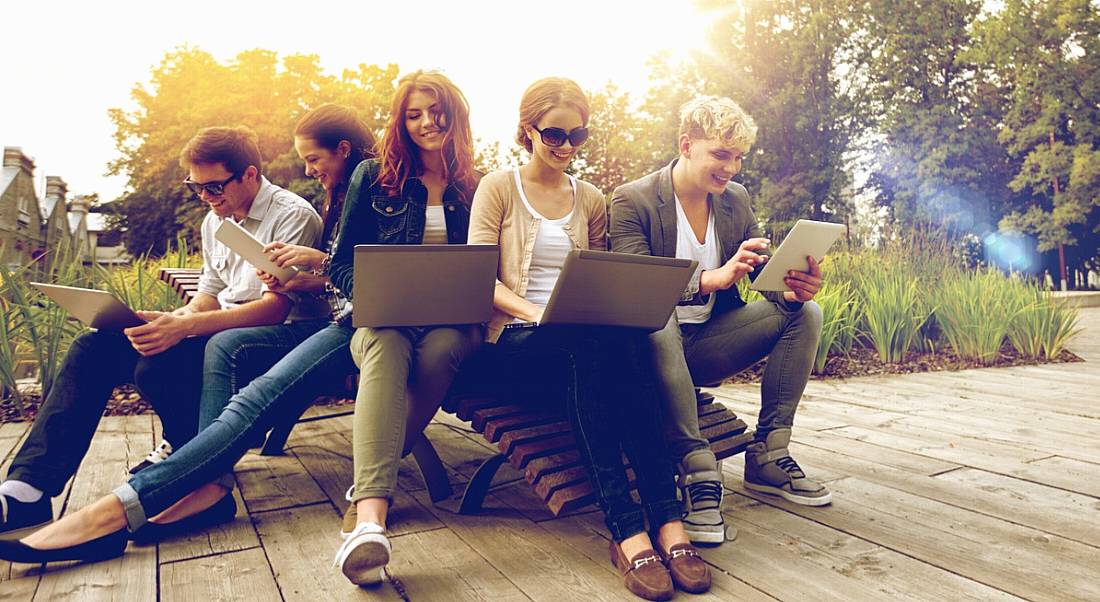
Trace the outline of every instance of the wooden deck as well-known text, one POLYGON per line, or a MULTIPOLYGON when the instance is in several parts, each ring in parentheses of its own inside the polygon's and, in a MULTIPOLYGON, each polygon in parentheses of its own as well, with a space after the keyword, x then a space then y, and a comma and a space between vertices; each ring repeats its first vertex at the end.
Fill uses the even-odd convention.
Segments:
MULTIPOLYGON (((1088 363, 854 379, 844 382, 812 382, 801 407, 792 452, 811 475, 827 481, 835 496, 830 508, 805 508, 747 493, 740 485, 741 459, 725 463, 727 520, 739 530, 737 540, 703 552, 716 574, 711 595, 677 599, 766 600, 1100 600, 1100 401, 1100 309, 1081 310, 1084 331, 1072 346, 1088 363)), ((121 559, 86 565, 0 565, 0 600, 400 600, 390 584, 372 590, 352 587, 331 566, 351 468, 348 417, 299 425, 286 457, 247 456, 237 467, 239 518, 228 527, 155 546, 134 547, 121 559)), ((405 462, 392 520, 395 556, 390 568, 412 600, 630 600, 607 559, 601 519, 592 507, 553 520, 518 474, 505 466, 483 516, 454 515, 454 502, 431 506, 412 462, 405 462)), ((159 437, 154 416, 105 418, 86 462, 55 509, 80 508, 116 485, 159 437)), ((464 481, 491 450, 452 417, 440 415, 429 431, 456 484, 464 481)), ((736 412, 754 422, 759 393, 756 386, 726 386, 714 392, 736 412)), ((26 425, 0 425, 0 457, 9 458, 25 434, 26 425)))

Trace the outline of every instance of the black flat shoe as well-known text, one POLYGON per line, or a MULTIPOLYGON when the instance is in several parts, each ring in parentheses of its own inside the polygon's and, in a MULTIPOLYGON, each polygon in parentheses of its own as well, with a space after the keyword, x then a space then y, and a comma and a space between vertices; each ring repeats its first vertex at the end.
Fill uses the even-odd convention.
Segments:
POLYGON ((128 531, 124 528, 93 540, 72 546, 44 550, 31 547, 16 540, 0 541, 0 559, 15 562, 35 564, 45 562, 68 561, 99 561, 117 557, 123 554, 127 544, 128 531))
POLYGON ((236 506, 232 493, 228 493, 208 508, 195 514, 171 523, 158 523, 148 522, 130 535, 131 540, 141 545, 156 543, 175 536, 201 530, 234 520, 236 512, 236 506))

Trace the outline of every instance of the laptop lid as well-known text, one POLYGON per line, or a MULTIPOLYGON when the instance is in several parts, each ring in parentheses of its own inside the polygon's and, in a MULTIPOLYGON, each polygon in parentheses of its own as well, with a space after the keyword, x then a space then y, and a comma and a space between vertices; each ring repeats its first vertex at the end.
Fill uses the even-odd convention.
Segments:
POLYGON ((39 290, 87 326, 100 330, 118 330, 147 323, 137 316, 134 311, 111 294, 103 291, 42 283, 33 282, 29 283, 39 290))
POLYGON ((357 245, 354 250, 353 326, 387 327, 482 323, 490 319, 499 257, 499 245, 445 245, 357 245))
POLYGON ((664 327, 680 298, 698 263, 692 260, 586 250, 574 250, 567 255, 562 271, 555 285, 540 324, 584 324, 632 327, 656 330, 664 327))

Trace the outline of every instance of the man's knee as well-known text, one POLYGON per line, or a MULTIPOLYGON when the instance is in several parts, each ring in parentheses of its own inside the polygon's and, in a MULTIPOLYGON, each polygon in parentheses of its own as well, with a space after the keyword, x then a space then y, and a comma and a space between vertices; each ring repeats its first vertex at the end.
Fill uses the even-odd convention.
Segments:
POLYGON ((823 312, 820 306, 816 302, 811 300, 804 303, 801 309, 798 313, 798 319, 807 332, 813 334, 815 338, 820 336, 822 330, 823 320, 823 312))

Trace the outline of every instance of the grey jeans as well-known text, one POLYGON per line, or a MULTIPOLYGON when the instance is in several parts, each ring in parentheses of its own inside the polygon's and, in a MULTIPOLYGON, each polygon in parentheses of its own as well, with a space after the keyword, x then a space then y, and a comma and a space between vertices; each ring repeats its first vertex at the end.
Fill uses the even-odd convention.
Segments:
POLYGON ((700 324, 679 324, 674 312, 665 328, 651 335, 654 364, 668 419, 666 431, 672 456, 677 462, 689 452, 708 447, 708 441, 700 434, 694 386, 714 386, 764 358, 768 358, 762 381, 761 402, 756 438, 762 441, 773 429, 793 426, 794 416, 811 371, 822 329, 822 311, 812 300, 796 310, 787 310, 770 301, 758 301, 728 311, 700 324))

